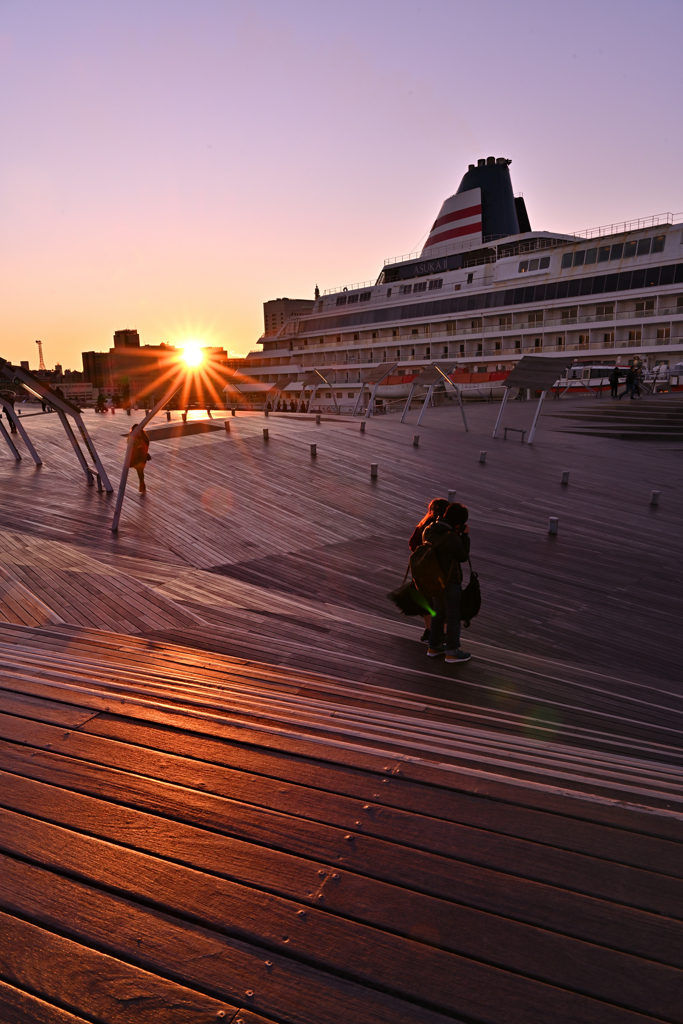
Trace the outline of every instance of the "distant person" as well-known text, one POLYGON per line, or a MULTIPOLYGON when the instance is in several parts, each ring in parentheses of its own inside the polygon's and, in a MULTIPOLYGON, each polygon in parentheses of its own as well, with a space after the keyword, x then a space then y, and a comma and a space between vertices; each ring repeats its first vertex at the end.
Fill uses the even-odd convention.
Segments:
POLYGON ((95 407, 95 411, 102 414, 105 410, 106 401, 102 393, 100 392, 97 397, 95 407))
MULTIPOLYGON (((447 499, 439 498, 431 500, 426 514, 415 527, 408 542, 412 553, 423 543, 423 534, 425 529, 434 522, 445 512, 448 507, 449 503, 447 499)), ((429 643, 432 618, 428 613, 423 616, 425 628, 420 641, 424 643, 429 643)))
POLYGON ((609 375, 609 381, 611 388, 611 398, 618 398, 619 378, 619 372, 617 367, 615 366, 611 371, 609 375))
MULTIPOLYGON (((4 406, 0 406, 0 415, 3 408, 5 413, 6 418, 9 424, 11 433, 17 433, 17 427, 13 417, 11 414, 10 409, 4 406)), ((12 392, 5 392, 1 395, 11 408, 14 412, 15 404, 15 394, 12 392)))
MULTIPOLYGON (((146 493, 146 488, 144 472, 146 464, 151 458, 149 454, 149 446, 150 442, 149 435, 142 429, 137 432, 133 444, 130 467, 136 470, 139 480, 139 489, 140 493, 146 493)), ((129 437, 136 431, 137 423, 131 429, 129 437)))
POLYGON ((618 396, 620 401, 626 394, 629 394, 632 401, 635 397, 634 393, 636 382, 637 372, 631 365, 627 372, 625 380, 625 390, 618 396))
POLYGON ((471 654, 460 650, 460 613, 463 575, 460 563, 467 561, 470 549, 469 529, 467 525, 468 509, 462 504, 454 503, 449 505, 441 517, 424 529, 423 541, 433 546, 441 571, 443 586, 436 588, 430 596, 435 612, 431 624, 430 639, 427 653, 430 658, 444 653, 446 663, 463 663, 471 660, 471 654), (446 624, 446 640, 444 648, 444 624, 446 624))

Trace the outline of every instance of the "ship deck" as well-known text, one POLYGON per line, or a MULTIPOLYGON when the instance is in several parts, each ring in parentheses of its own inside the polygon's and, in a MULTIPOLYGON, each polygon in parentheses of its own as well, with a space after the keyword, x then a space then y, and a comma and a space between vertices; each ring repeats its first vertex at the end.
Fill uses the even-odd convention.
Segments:
MULTIPOLYGON (((0 851, 0 1005, 3 1021, 73 1022, 230 1021, 234 1024, 378 1022, 681 1021, 683 704, 678 635, 683 608, 679 402, 664 394, 635 404, 585 398, 547 402, 534 446, 490 437, 498 405, 467 405, 468 434, 455 407, 430 410, 419 429, 390 415, 372 419, 362 434, 357 420, 238 413, 224 430, 160 437, 152 442, 147 495, 128 490, 118 535, 109 531, 114 498, 87 487, 53 414, 24 420, 44 466, 0 452, 0 851), (451 489, 470 509, 473 566, 481 578, 484 604, 462 641, 474 659, 456 668, 426 658, 418 622, 402 618, 384 596, 404 577, 411 529, 430 499, 451 489), (559 536, 548 536, 548 516, 559 516, 559 536)), ((113 483, 132 419, 84 414, 113 483)), ((508 403, 505 425, 529 428, 531 404, 508 403)))

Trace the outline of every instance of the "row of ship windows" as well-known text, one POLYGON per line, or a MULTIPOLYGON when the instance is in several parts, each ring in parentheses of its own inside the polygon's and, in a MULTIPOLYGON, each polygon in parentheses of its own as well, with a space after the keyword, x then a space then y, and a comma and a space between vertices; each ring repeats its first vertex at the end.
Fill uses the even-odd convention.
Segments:
POLYGON ((550 264, 550 257, 543 257, 541 258, 536 258, 529 260, 524 260, 519 263, 518 272, 522 273, 531 271, 547 269, 550 264))
POLYGON ((336 305, 339 306, 347 304, 353 304, 359 302, 369 301, 372 294, 371 290, 366 292, 339 295, 336 300, 336 305))
POLYGON ((652 238, 644 238, 623 243, 617 243, 563 254, 561 264, 562 269, 616 260, 655 253, 664 252, 666 235, 659 235, 652 238))
MULTIPOLYGON (((399 290, 399 294, 407 294, 420 292, 438 290, 443 287, 443 279, 433 279, 428 282, 426 281, 400 286, 399 290)), ((391 295, 391 289, 387 294, 391 295)))

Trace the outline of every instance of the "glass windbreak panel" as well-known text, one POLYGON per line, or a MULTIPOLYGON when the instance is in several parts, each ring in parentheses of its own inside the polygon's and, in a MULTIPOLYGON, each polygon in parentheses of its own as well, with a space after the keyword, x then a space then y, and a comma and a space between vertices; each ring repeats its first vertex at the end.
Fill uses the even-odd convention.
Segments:
POLYGON ((585 250, 581 250, 574 253, 573 264, 575 266, 580 266, 584 264, 585 256, 585 250))
POLYGON ((597 259, 597 255, 598 251, 597 248, 593 248, 586 251, 585 264, 592 264, 596 263, 597 259))
POLYGON ((610 260, 614 260, 621 259, 623 254, 623 243, 618 243, 611 246, 610 260))
POLYGON ((625 243, 624 248, 624 258, 636 256, 637 242, 634 240, 625 243))
POLYGON ((637 256, 645 255, 650 253, 652 238, 643 238, 638 241, 637 248, 637 256))
POLYGON ((550 257, 547 256, 540 259, 539 269, 547 269, 550 265, 550 257))
POLYGON ((573 260, 573 253, 565 253, 562 257, 561 265, 562 269, 564 269, 572 266, 573 260))
POLYGON ((652 240, 651 252, 656 253, 664 251, 666 236, 662 234, 662 235, 655 236, 652 240))
POLYGON ((598 252, 598 261, 599 263, 608 261, 610 257, 610 245, 604 245, 599 247, 598 252))

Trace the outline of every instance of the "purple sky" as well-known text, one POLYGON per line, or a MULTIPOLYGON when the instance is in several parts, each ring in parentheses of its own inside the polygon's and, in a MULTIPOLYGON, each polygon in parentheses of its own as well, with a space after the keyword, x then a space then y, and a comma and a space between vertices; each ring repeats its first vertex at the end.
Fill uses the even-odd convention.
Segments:
POLYGON ((244 355, 262 332, 262 302, 272 297, 310 297, 317 282, 321 289, 376 278, 385 258, 418 248, 445 197, 455 191, 468 163, 489 155, 511 157, 514 191, 524 193, 533 228, 569 231, 683 208, 683 133, 681 129, 683 2, 547 2, 351 0, 333 5, 320 0, 0 0, 0 356, 36 363, 35 338, 42 338, 47 363, 81 369, 81 350, 109 348, 114 329, 137 326, 144 344, 199 338, 244 355))

